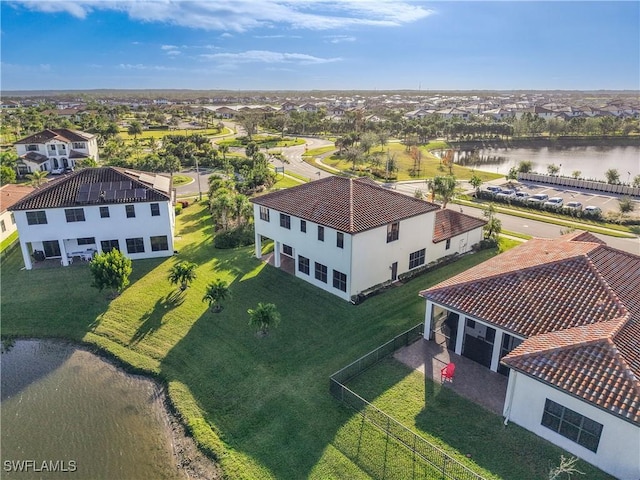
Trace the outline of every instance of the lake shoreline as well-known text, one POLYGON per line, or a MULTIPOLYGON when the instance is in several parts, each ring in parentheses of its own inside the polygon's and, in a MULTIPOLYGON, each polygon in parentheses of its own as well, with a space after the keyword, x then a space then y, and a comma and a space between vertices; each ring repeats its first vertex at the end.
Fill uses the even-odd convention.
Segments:
POLYGON ((165 384, 158 376, 134 367, 123 361, 112 353, 98 347, 94 344, 63 338, 47 338, 12 336, 11 341, 26 341, 49 342, 55 343, 92 354, 114 367, 121 373, 125 375, 135 383, 144 382, 151 382, 156 393, 159 410, 161 411, 163 427, 171 444, 174 465, 183 478, 215 480, 225 478, 221 467, 198 447, 194 439, 188 432, 187 428, 172 403, 165 384))
POLYGON ((517 148, 535 148, 550 147, 559 148, 582 147, 605 147, 628 146, 640 146, 640 136, 587 136, 583 137, 538 137, 499 139, 452 141, 447 142, 454 148, 463 150, 468 149, 494 149, 517 148))

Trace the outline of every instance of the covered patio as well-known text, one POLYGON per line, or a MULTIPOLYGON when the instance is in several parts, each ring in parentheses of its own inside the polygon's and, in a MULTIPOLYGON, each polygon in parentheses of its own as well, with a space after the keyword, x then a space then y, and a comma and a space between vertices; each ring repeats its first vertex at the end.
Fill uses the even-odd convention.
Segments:
POLYGON ((445 347, 447 345, 421 339, 412 344, 399 350, 394 354, 394 358, 408 366, 423 373, 426 377, 437 383, 441 383, 441 369, 452 361, 456 366, 453 381, 445 381, 444 385, 464 397, 480 405, 497 414, 502 415, 506 394, 508 377, 495 372, 468 358, 456 354, 445 347))

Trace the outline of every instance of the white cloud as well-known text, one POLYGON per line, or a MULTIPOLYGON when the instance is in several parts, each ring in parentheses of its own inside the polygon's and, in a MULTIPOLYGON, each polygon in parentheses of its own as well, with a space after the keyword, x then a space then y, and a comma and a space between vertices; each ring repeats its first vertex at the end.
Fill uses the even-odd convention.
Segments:
POLYGON ((199 56, 202 58, 217 61, 224 63, 268 63, 272 64, 279 63, 292 63, 301 65, 320 64, 342 61, 340 57, 332 58, 324 58, 298 53, 285 53, 261 50, 250 50, 245 52, 233 53, 227 53, 205 54, 199 56))
POLYGON ((326 37, 328 42, 331 43, 336 44, 346 42, 353 42, 357 39, 356 38, 352 36, 342 35, 332 35, 334 36, 330 36, 326 37))
POLYGON ((116 66, 123 70, 140 70, 167 71, 173 71, 177 70, 176 68, 159 65, 132 64, 126 64, 122 63, 116 66))
POLYGON ((165 52, 170 56, 176 56, 181 55, 181 52, 177 50, 172 50, 165 52))
POLYGON ((180 47, 178 47, 174 45, 162 45, 161 48, 163 50, 176 50, 180 47))
POLYGON ((29 64, 15 64, 2 62, 0 65, 0 69, 5 73, 43 73, 52 71, 51 64, 39 64, 35 65, 29 64))
POLYGON ((169 0, 114 0, 110 1, 90 0, 63 1, 51 0, 19 0, 11 3, 33 10, 50 13, 57 12, 65 12, 78 18, 84 18, 94 11, 111 10, 125 12, 131 19, 147 22, 167 23, 192 28, 211 30, 244 32, 258 27, 283 26, 298 29, 324 30, 363 25, 386 27, 399 26, 420 20, 430 15, 432 11, 411 1, 377 0, 299 0, 295 2, 284 0, 197 0, 191 1, 169 0))

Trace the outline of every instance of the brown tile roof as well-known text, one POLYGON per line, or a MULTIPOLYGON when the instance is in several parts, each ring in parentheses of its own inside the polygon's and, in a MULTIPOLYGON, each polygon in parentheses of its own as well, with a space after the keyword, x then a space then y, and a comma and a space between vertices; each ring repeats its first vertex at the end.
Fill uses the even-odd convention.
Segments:
POLYGON ((483 227, 487 222, 481 219, 451 210, 445 209, 436 211, 434 232, 433 239, 433 243, 438 243, 464 233, 483 227))
POLYGON ((0 187, 0 212, 3 212, 30 193, 34 191, 33 187, 25 185, 7 184, 0 187))
POLYGON ((95 137, 95 135, 75 130, 67 129, 47 129, 17 141, 13 144, 42 144, 54 139, 64 142, 83 142, 91 139, 95 137))
POLYGON ((28 161, 40 164, 45 162, 49 159, 48 158, 47 156, 39 153, 38 152, 30 151, 20 157, 21 158, 28 161))
POLYGON ((100 167, 79 170, 55 182, 49 182, 13 205, 9 210, 25 210, 68 207, 84 205, 167 201, 170 197, 138 179, 145 176, 141 173, 113 167, 100 167), (107 184, 111 182, 120 182, 131 183, 125 188, 119 188, 121 192, 126 192, 127 197, 103 200, 96 198, 86 201, 78 201, 78 196, 82 188, 90 185, 107 184), (142 189, 146 191, 144 198, 132 196, 136 189, 142 189))
POLYGON ((505 364, 635 422, 640 421, 640 265, 640 257, 608 247, 593 235, 578 232, 553 240, 535 239, 420 293, 427 299, 482 320, 525 338, 524 342, 503 359, 505 364))
POLYGON ((250 200, 254 203, 347 233, 356 233, 375 228, 397 221, 437 210, 440 206, 385 189, 369 179, 353 179, 333 176, 288 189, 267 194, 250 200))

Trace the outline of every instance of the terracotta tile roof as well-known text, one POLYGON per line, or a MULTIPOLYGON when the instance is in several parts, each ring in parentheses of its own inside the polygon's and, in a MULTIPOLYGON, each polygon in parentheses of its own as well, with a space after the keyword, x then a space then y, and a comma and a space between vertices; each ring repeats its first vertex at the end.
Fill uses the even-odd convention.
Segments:
POLYGON ((288 189, 271 193, 252 199, 251 202, 294 216, 347 233, 357 233, 407 218, 438 210, 440 206, 385 189, 369 179, 353 179, 333 176, 288 189))
POLYGON ((75 206, 97 204, 105 204, 168 201, 170 196, 139 180, 139 176, 145 176, 139 172, 127 171, 114 167, 100 167, 79 170, 55 182, 49 182, 13 205, 9 210, 25 210, 68 207, 75 206), (77 201, 81 186, 110 183, 108 182, 130 182, 130 187, 120 190, 129 193, 128 197, 103 200, 97 198, 84 202, 77 201), (146 191, 144 198, 135 198, 132 193, 136 189, 142 189, 146 191))
POLYGON ((35 190, 33 187, 25 185, 7 184, 0 187, 0 212, 3 212, 20 200, 35 190))
POLYGON ((75 130, 67 129, 46 129, 42 131, 17 141, 13 144, 42 144, 54 139, 64 142, 84 142, 95 137, 95 135, 75 130))
POLYGON ((639 422, 640 394, 640 256, 613 249, 592 235, 578 232, 554 240, 534 239, 421 293, 427 299, 502 328, 525 338, 523 343, 503 359, 505 364, 634 422, 639 422))
POLYGON ((487 223, 485 220, 454 211, 454 210, 441 209, 436 212, 434 230, 433 243, 438 243, 456 236, 482 227, 487 223))
POLYGON ((75 159, 80 158, 88 158, 89 156, 88 154, 80 152, 76 150, 71 150, 69 156, 69 158, 75 159))

